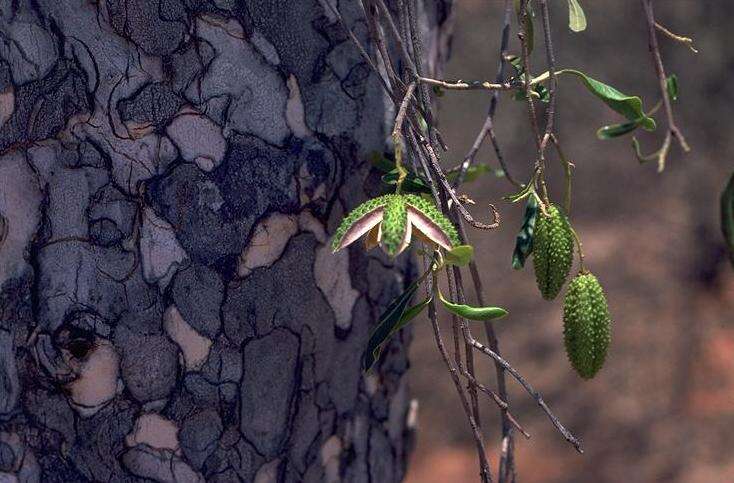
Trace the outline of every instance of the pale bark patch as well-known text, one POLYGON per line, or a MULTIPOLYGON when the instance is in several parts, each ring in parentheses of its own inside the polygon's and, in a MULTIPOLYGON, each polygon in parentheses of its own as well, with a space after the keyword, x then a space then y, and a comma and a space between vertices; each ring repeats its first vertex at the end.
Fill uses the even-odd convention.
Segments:
POLYGON ((286 121, 293 134, 300 138, 305 138, 313 134, 306 124, 305 117, 305 113, 300 90, 296 77, 291 74, 288 79, 287 84, 289 91, 289 95, 286 107, 286 121))
POLYGON ((168 449, 180 454, 178 434, 179 428, 171 421, 155 413, 147 413, 140 416, 136 421, 132 432, 127 435, 125 441, 127 446, 134 446, 138 444, 145 444, 157 449, 168 449))
POLYGON ((194 109, 184 108, 176 116, 167 128, 166 133, 179 151, 184 160, 196 163, 198 167, 204 171, 210 171, 221 163, 224 157, 226 149, 226 142, 219 127, 208 118, 194 109))
POLYGON ((164 315, 163 324, 165 330, 168 335, 181 349, 186 367, 189 371, 198 369, 207 359, 212 345, 212 341, 198 332, 185 321, 175 305, 171 305, 166 311, 164 315))
POLYGON ((353 307, 360 293, 352 287, 349 272, 349 256, 347 251, 332 252, 330 246, 324 245, 317 250, 314 266, 314 277, 317 285, 324 294, 335 315, 336 325, 341 328, 346 329, 351 326, 352 312, 353 307))
POLYGON ((0 214, 4 217, 6 234, 4 242, 0 246, 0 284, 12 277, 18 276, 21 270, 27 266, 24 255, 25 250, 36 230, 40 217, 39 209, 42 197, 35 176, 20 153, 13 153, 0 158, 0 179, 13 181, 4 183, 0 195, 0 214))
POLYGON ((8 86, 7 88, 0 93, 0 127, 10 118, 14 111, 15 98, 14 89, 12 86, 8 86))
POLYGON ((251 241, 239 257, 238 266, 238 275, 245 278, 256 268, 269 266, 280 258, 288 242, 298 231, 298 222, 294 216, 274 213, 258 224, 255 228, 251 241))
POLYGON ((254 483, 275 483, 279 480, 277 479, 278 473, 278 467, 280 463, 280 459, 275 459, 261 466, 258 471, 254 479, 254 483))
POLYGON ((187 259, 187 255, 176 238, 174 229, 169 223, 157 216, 152 209, 146 207, 144 211, 140 239, 140 251, 142 259, 143 275, 146 281, 150 283, 157 283, 161 291, 165 289, 178 268, 187 259))
POLYGON ((119 357, 114 348, 109 342, 98 340, 94 348, 89 354, 79 369, 78 378, 67 385, 71 395, 72 405, 81 415, 88 416, 96 413, 106 404, 113 399, 117 391, 119 371, 119 357))
POLYGON ((325 479, 326 483, 337 483, 341 481, 339 469, 340 465, 340 457, 342 450, 342 444, 341 439, 335 435, 329 438, 323 445, 321 449, 321 459, 325 472, 325 479))

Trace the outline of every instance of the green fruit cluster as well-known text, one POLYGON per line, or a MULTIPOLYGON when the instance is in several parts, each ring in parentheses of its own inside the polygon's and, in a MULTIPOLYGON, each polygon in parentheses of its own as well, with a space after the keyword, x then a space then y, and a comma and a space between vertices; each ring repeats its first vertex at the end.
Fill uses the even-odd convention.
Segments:
POLYGON ((533 237, 533 263, 537 284, 544 299, 551 300, 557 296, 566 280, 573 262, 574 240, 572 229, 565 214, 556 205, 549 205, 547 209, 548 214, 540 213, 536 221, 533 237))
POLYGON ((564 341, 569 361, 580 376, 586 379, 592 378, 600 369, 604 363, 611 337, 611 323, 607 301, 602 288, 596 277, 589 272, 580 274, 571 281, 565 296, 563 310, 564 332, 564 341))

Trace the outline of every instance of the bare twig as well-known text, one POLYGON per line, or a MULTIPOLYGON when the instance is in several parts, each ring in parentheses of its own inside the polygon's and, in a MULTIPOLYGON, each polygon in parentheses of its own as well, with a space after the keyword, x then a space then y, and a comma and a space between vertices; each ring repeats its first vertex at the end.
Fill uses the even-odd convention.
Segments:
POLYGON ((550 79, 549 86, 549 100, 548 107, 546 111, 546 123, 545 132, 541 141, 539 157, 543 159, 546 146, 553 131, 555 114, 556 102, 557 81, 555 67, 555 57, 553 49, 547 0, 540 0, 541 13, 544 36, 544 41, 549 75, 550 79))
POLYGON ((682 43, 688 47, 693 53, 698 53, 697 49, 693 47, 693 40, 692 38, 676 34, 669 30, 658 22, 656 20, 655 24, 655 28, 662 33, 674 41, 682 43))
POLYGON ((512 90, 516 88, 509 83, 492 83, 488 81, 466 81, 460 80, 451 82, 449 81, 435 79, 419 76, 417 79, 422 83, 437 86, 449 90, 512 90))
POLYGON ((566 440, 574 446, 579 453, 583 453, 580 441, 567 429, 563 425, 546 404, 541 394, 533 388, 517 370, 499 355, 473 338, 467 330, 464 335, 469 344, 479 351, 490 357, 501 364, 520 384, 531 396, 546 414, 556 428, 563 436, 566 440))
MULTIPOLYGON (((682 133, 675 123, 672 107, 667 87, 666 73, 663 65, 656 34, 656 25, 653 8, 652 0, 642 0, 643 9, 644 9, 648 27, 649 41, 649 47, 658 79, 659 85, 667 120, 668 130, 666 137, 669 135, 675 138, 685 153, 691 150, 685 139, 682 133)), ((667 149, 660 152, 659 160, 658 171, 662 171, 664 168, 667 149)), ((669 145, 668 139, 664 145, 669 145)))
POLYGON ((388 85, 374 62, 362 44, 353 32, 347 25, 345 21, 336 7, 332 5, 330 1, 325 2, 337 18, 344 31, 348 34, 353 43, 360 53, 363 58, 368 64, 374 73, 375 73, 384 89, 391 98, 393 98, 392 90, 388 85))
MULTIPOLYGON (((482 435, 474 418, 462 386, 458 370, 452 363, 444 344, 441 336, 436 314, 435 305, 436 296, 434 296, 428 307, 429 315, 431 322, 437 347, 454 383, 463 408, 469 422, 474 438, 476 444, 480 462, 481 477, 483 482, 492 482, 491 471, 487 460, 485 448, 482 435)), ((433 291, 437 291, 436 281, 433 279, 433 291)))
MULTIPOLYGON (((468 170, 473 163, 478 152, 485 138, 489 135, 494 150, 498 161, 505 174, 506 179, 517 188, 521 188, 522 185, 514 179, 506 165, 493 128, 493 122, 499 99, 499 91, 497 90, 492 93, 487 116, 470 150, 465 156, 460 168, 459 174, 454 184, 455 187, 460 186, 464 181, 468 170)), ((502 83, 505 76, 506 57, 509 41, 511 14, 512 14, 512 4, 510 0, 505 0, 499 63, 496 78, 496 83, 502 83)))
POLYGON ((529 433, 523 428, 512 414, 508 410, 508 405, 498 394, 477 381, 472 375, 464 371, 463 375, 468 379, 471 384, 494 400, 498 407, 504 412, 506 412, 508 419, 511 423, 525 438, 530 439, 531 437, 529 433))

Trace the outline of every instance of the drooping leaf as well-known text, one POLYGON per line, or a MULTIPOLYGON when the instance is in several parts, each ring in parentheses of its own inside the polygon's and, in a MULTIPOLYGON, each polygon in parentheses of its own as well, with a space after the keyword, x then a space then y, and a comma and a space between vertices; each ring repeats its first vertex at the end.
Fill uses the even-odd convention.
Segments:
MULTIPOLYGON (((628 120, 636 123, 646 130, 651 131, 655 130, 656 126, 655 120, 647 115, 643 109, 642 100, 637 96, 629 96, 610 86, 588 76, 582 72, 574 69, 561 69, 556 72, 557 75, 567 74, 575 76, 582 81, 587 90, 600 99, 609 107, 623 116, 628 120)), ((545 82, 550 76, 549 72, 546 72, 533 79, 533 83, 545 82)))
POLYGON ((380 356, 382 346, 394 332, 395 327, 399 324, 405 313, 409 303, 417 290, 423 277, 409 285, 409 286, 404 292, 391 302, 381 316, 377 326, 372 332, 369 339, 367 347, 363 354, 363 369, 368 372, 380 356))
POLYGON ((638 123, 634 122, 627 122, 623 123, 615 124, 604 126, 597 130, 597 137, 600 139, 609 139, 622 136, 629 133, 633 131, 638 127, 638 123))
POLYGON ((397 325, 393 329, 390 335, 393 335, 403 328, 422 312, 429 304, 432 300, 432 297, 429 297, 418 303, 412 306, 406 310, 397 325))
POLYGON ((677 101, 678 97, 679 88, 678 87, 678 80, 676 75, 672 73, 666 80, 666 86, 669 97, 671 101, 677 101))
POLYGON ((734 173, 732 173, 728 183, 721 196, 721 227, 725 242, 729 251, 730 260, 734 268, 734 173))
POLYGON ((574 32, 580 32, 585 30, 587 26, 587 23, 584 11, 578 1, 579 0, 568 0, 569 12, 569 28, 574 32))
POLYGON ((532 252, 533 233, 538 212, 538 205, 535 197, 529 197, 526 206, 524 214, 523 223, 520 230, 517 235, 515 247, 512 259, 512 265, 515 270, 519 270, 523 268, 526 260, 532 252))
POLYGON ((439 293, 439 297, 444 307, 450 312, 469 320, 480 321, 484 321, 496 319, 504 317, 509 313, 506 310, 498 307, 478 307, 461 304, 456 304, 448 301, 439 293))
POLYGON ((446 252, 445 258, 445 262, 450 265, 463 266, 467 265, 471 260, 473 256, 474 252, 473 246, 469 245, 459 245, 450 250, 446 252))

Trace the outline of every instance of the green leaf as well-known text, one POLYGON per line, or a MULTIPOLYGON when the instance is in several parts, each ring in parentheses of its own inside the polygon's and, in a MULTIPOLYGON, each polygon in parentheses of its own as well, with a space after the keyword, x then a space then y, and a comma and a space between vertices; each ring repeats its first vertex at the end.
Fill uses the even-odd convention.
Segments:
POLYGON ((532 182, 527 184, 519 191, 513 194, 502 197, 506 201, 512 202, 514 203, 523 199, 533 194, 534 190, 533 184, 534 180, 532 182))
POLYGON ((405 311, 402 317, 398 323, 393 329, 390 335, 392 336, 404 327, 409 323, 423 311, 429 304, 432 300, 432 297, 428 297, 422 301, 417 304, 412 306, 405 311))
POLYGON ((399 324, 405 313, 409 303, 417 290, 424 276, 409 285, 409 286, 403 293, 393 300, 381 316, 377 326, 371 333, 366 350, 363 354, 363 369, 368 372, 380 356, 382 346, 390 337, 394 333, 395 327, 399 324))
MULTIPOLYGON (((526 8, 525 17, 525 22, 526 40, 528 47, 528 54, 532 53, 534 46, 534 32, 533 21, 534 13, 531 5, 529 1, 526 8)), ((515 0, 515 9, 518 16, 519 21, 523 20, 520 18, 521 0, 515 0)))
MULTIPOLYGON (((485 163, 478 163, 473 165, 472 165, 467 169, 465 177, 463 182, 470 182, 474 181, 482 175, 489 172, 493 172, 492 168, 489 164, 485 163)), ((448 181, 453 183, 458 177, 459 170, 458 170, 447 173, 447 177, 448 181)))
POLYGON ((387 173, 395 169, 395 162, 389 159, 384 155, 377 151, 373 151, 370 155, 370 161, 373 166, 377 169, 385 173, 387 173))
POLYGON ((461 245, 455 247, 449 251, 447 251, 444 258, 446 263, 450 265, 463 266, 467 265, 471 260, 473 256, 474 250, 473 246, 469 245, 461 245))
POLYGON ((726 187, 721 196, 721 224, 722 232, 724 236, 725 242, 729 251, 730 260, 734 268, 734 174, 733 172, 726 187))
POLYGON ((496 319, 504 317, 509 313, 506 310, 498 307, 477 307, 461 304, 455 304, 446 300, 439 292, 440 299, 444 307, 450 312, 469 320, 484 321, 496 319))
POLYGON ((587 26, 586 18, 583 10, 578 1, 579 0, 568 0, 569 12, 569 28, 574 32, 580 32, 585 30, 587 26))
POLYGON ((515 270, 519 270, 523 268, 526 260, 532 252, 533 233, 538 211, 538 205, 535 197, 529 197, 525 209, 523 223, 520 230, 517 235, 515 247, 512 259, 512 265, 515 270))
MULTIPOLYGON (((405 193, 418 193, 416 194, 425 193, 430 194, 431 190, 430 188, 423 179, 417 176, 412 173, 408 173, 401 187, 402 191, 405 193)), ((399 174, 397 169, 394 169, 383 175, 381 179, 385 184, 392 185, 396 185, 398 180, 399 174)))
POLYGON ((666 86, 669 98, 673 101, 677 101, 678 97, 678 80, 676 75, 672 73, 666 80, 666 86))
POLYGON ((633 131, 638 127, 638 123, 634 122, 627 122, 623 123, 615 124, 604 126, 597 130, 597 137, 600 139, 609 139, 622 136, 629 133, 633 131))
MULTIPOLYGON (((630 96, 625 94, 610 86, 588 76, 582 72, 572 69, 563 69, 558 71, 556 75, 567 74, 573 75, 580 79, 587 89, 613 110, 624 116, 628 120, 634 122, 646 130, 651 131, 655 130, 656 126, 655 120, 647 115, 643 109, 642 100, 637 96, 630 96)), ((533 79, 533 83, 537 83, 542 82, 549 78, 549 73, 546 72, 533 79)))

